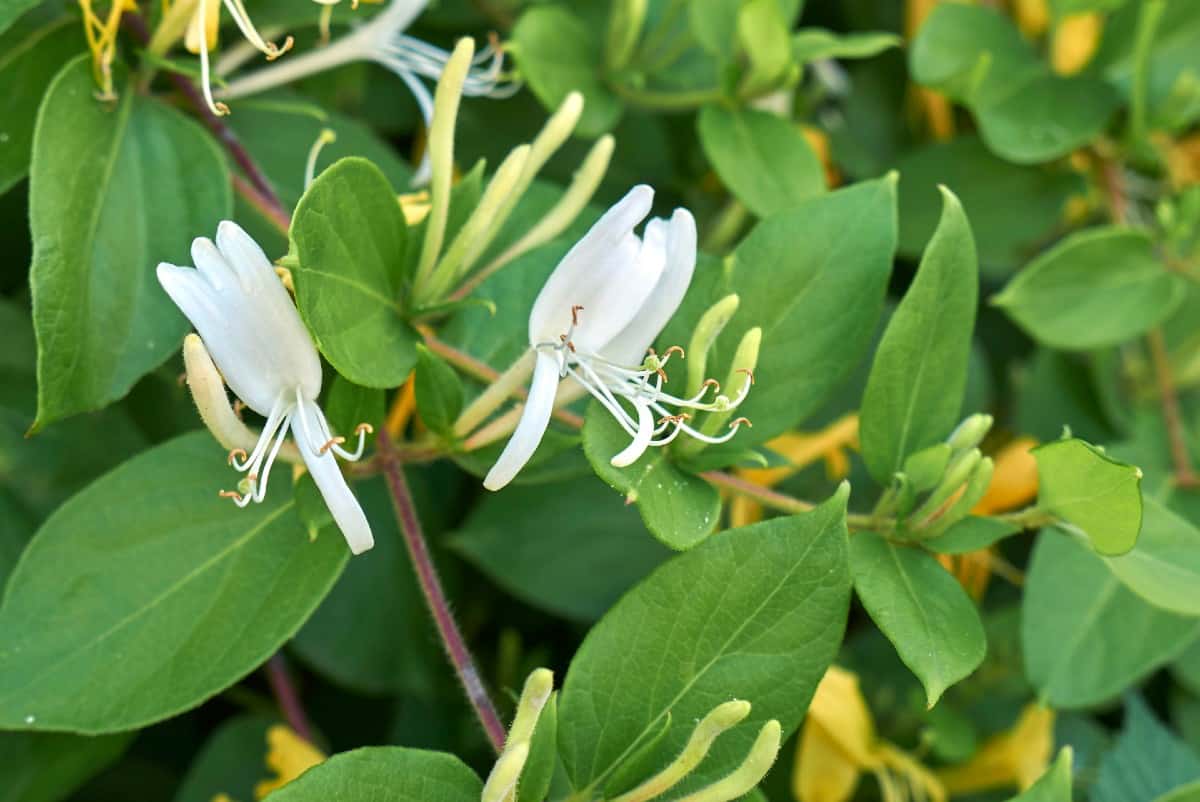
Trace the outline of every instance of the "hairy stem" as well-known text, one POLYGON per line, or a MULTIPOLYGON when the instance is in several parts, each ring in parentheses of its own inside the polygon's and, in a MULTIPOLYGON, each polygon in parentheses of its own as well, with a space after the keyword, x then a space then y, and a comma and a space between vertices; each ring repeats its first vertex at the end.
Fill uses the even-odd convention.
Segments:
POLYGON ((506 737, 505 729, 483 683, 477 667, 454 617, 435 567, 400 463, 386 429, 379 432, 377 441, 383 468, 400 528, 422 592, 442 643, 467 696, 489 740, 497 753, 502 751, 506 737))

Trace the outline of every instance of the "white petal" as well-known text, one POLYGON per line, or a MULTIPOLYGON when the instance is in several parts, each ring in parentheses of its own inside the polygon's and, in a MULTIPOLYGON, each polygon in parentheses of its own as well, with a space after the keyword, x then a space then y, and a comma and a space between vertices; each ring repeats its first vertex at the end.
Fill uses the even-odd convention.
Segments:
POLYGON ((610 463, 615 467, 621 468, 631 465, 639 459, 649 446, 654 433, 654 420, 652 412, 647 404, 635 404, 638 414, 638 426, 637 433, 630 445, 616 455, 611 458, 610 463))
MULTIPOLYGON (((649 186, 641 185, 635 187, 620 201, 608 210, 562 259, 541 290, 531 310, 529 330, 531 344, 553 340, 567 331, 571 323, 571 307, 581 304, 593 327, 603 326, 608 312, 629 310, 613 305, 614 295, 605 291, 624 282, 615 272, 636 264, 640 243, 632 234, 633 230, 649 212, 653 199, 653 191, 649 186)), ((624 288, 634 295, 643 288, 629 286, 624 288)), ((622 323, 604 339, 624 327, 622 323)))
POLYGON ((358 502, 345 480, 335 458, 330 451, 320 454, 314 446, 320 447, 314 440, 320 439, 322 412, 315 403, 306 399, 294 413, 292 421, 293 434, 309 472, 321 493, 326 504, 353 553, 357 555, 372 548, 374 543, 369 523, 358 502))
POLYGON ((216 247, 231 269, 237 276, 245 290, 252 295, 262 292, 286 298, 286 291, 274 271, 274 267, 260 246, 237 224, 228 220, 224 220, 219 223, 216 236, 216 247))
POLYGON ((160 284, 196 329, 210 355, 234 393, 255 411, 265 416, 282 393, 294 390, 296 382, 288 382, 281 372, 277 347, 255 327, 254 313, 235 281, 230 291, 221 292, 213 288, 210 282, 196 270, 162 263, 156 268, 160 284))
POLYGON ((520 421, 501 454, 485 478, 484 487, 493 491, 501 489, 509 483, 531 458, 541 441, 549 424, 559 380, 558 360, 552 355, 538 352, 528 396, 520 421))
MULTIPOLYGON (((697 235, 695 221, 687 209, 677 209, 665 229, 665 268, 651 294, 630 323, 610 342, 599 351, 603 357, 619 364, 630 365, 640 363, 646 352, 677 310, 685 295, 694 273, 697 249, 697 235)), ((652 230, 658 230, 653 224, 663 222, 657 219, 647 225, 646 244, 650 247, 652 230)))
POLYGON ((229 292, 237 287, 237 278, 212 241, 204 237, 194 238, 191 248, 192 259, 200 275, 218 292, 229 292))

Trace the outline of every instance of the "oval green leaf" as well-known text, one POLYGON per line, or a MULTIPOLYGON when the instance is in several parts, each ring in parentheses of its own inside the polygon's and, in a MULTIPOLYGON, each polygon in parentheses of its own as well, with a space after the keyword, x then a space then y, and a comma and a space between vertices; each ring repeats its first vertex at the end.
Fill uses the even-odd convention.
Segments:
POLYGON ((482 793, 482 783, 474 772, 452 754, 397 747, 369 747, 335 755, 268 796, 269 802, 328 802, 332 800, 384 802, 478 802, 482 793))
POLYGON ((1119 582, 1100 558, 1071 537, 1049 530, 1040 535, 1027 573, 1022 611, 1022 646, 1026 674, 1044 702, 1058 708, 1084 708, 1106 702, 1180 653, 1197 634, 1197 619, 1166 612, 1146 602, 1119 582))
POLYGON ((700 768, 671 794, 677 795, 722 775, 743 759, 760 726, 771 717, 780 721, 785 736, 797 727, 816 687, 841 643, 848 609, 850 581, 846 561, 845 505, 849 487, 845 484, 837 494, 809 514, 775 519, 724 533, 666 563, 622 599, 591 631, 570 665, 559 703, 559 746, 567 774, 576 789, 597 788, 638 751, 639 745, 656 733, 667 715, 675 722, 660 746, 661 767, 681 749, 695 723, 719 703, 738 697, 754 705, 748 720, 721 736, 700 768))
POLYGON ((30 181, 30 225, 35 249, 30 278, 38 346, 38 411, 34 429, 70 415, 99 408, 125 395, 133 384, 175 350, 188 325, 158 285, 154 268, 160 261, 191 264, 187 249, 194 236, 212 236, 218 222, 229 215, 232 200, 226 160, 206 132, 195 122, 119 80, 120 100, 112 109, 95 100, 90 60, 83 56, 64 67, 51 84, 42 103, 34 136, 30 181))
POLYGON ((925 689, 927 705, 932 708, 947 688, 970 674, 979 666, 986 654, 987 646, 983 625, 975 605, 958 582, 930 555, 916 548, 895 546, 873 532, 860 532, 850 540, 850 563, 856 593, 878 627, 893 644, 903 661, 921 681, 925 689))
POLYGON ((137 728, 189 709, 248 674, 292 636, 333 584, 349 553, 341 537, 331 529, 311 543, 296 513, 284 477, 278 477, 264 503, 242 510, 216 493, 237 479, 222 451, 205 431, 179 437, 140 455, 104 476, 64 504, 40 529, 10 578, 0 613, 0 727, 102 733, 137 728))
POLYGON ((318 176, 298 203, 289 234, 299 264, 293 271, 297 305, 321 352, 341 375, 363 387, 388 388, 402 384, 415 364, 417 335, 405 320, 401 296, 407 229, 394 189, 380 170, 364 158, 350 157, 336 163, 318 176))
POLYGON ((1103 555, 1120 555, 1130 550, 1137 541, 1142 525, 1141 471, 1137 467, 1110 458, 1094 446, 1074 437, 1047 443, 1032 451, 1038 466, 1039 486, 1038 504, 1043 509, 1086 534, 1094 549, 1103 555))

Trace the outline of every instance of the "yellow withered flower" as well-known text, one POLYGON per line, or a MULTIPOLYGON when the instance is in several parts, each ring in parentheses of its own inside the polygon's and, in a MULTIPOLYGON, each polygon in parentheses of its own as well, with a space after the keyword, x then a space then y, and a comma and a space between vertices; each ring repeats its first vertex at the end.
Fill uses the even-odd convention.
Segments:
POLYGON ((939 771, 937 777, 950 794, 963 794, 1014 787, 1023 792, 1046 772, 1052 755, 1054 742, 1053 728, 1055 715, 1053 711, 1035 704, 1029 704, 1012 728, 987 740, 972 758, 963 764, 939 771))
POLYGON ((938 778, 916 759, 876 735, 872 717, 860 690, 858 677, 854 673, 831 665, 816 690, 802 729, 792 781, 793 793, 797 802, 847 802, 853 795, 863 772, 876 777, 883 802, 906 802, 911 799, 945 802, 946 793, 938 778))
POLYGON ((255 788, 255 798, 261 800, 272 792, 296 779, 309 769, 321 763, 326 759, 326 755, 290 728, 283 725, 275 725, 268 729, 267 734, 268 749, 265 760, 266 767, 275 774, 275 778, 259 782, 255 788))

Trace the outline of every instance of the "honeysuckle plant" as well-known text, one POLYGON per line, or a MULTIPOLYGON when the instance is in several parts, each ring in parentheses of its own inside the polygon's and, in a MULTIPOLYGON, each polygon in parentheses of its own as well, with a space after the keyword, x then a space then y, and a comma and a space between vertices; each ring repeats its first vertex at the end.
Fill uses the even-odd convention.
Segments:
POLYGON ((1200 532, 1196 501, 1200 434, 1200 83, 1200 14, 1183 1, 853 4, 808 0, 417 3, 247 0, 0 2, 0 209, 6 257, 0 283, 0 792, 24 802, 81 799, 319 802, 842 802, 954 800, 1179 802, 1200 783, 1200 532))

